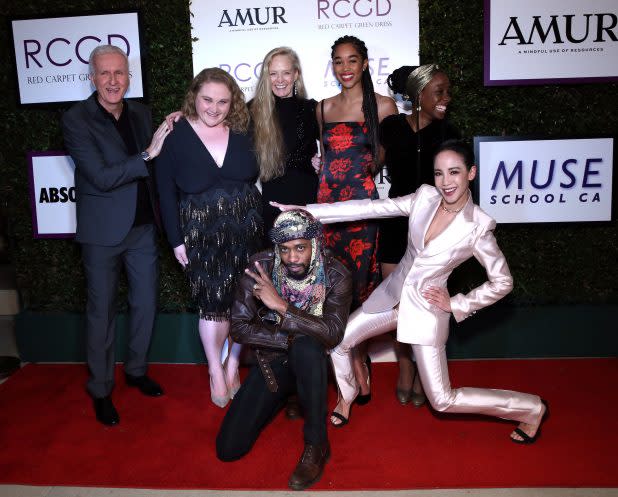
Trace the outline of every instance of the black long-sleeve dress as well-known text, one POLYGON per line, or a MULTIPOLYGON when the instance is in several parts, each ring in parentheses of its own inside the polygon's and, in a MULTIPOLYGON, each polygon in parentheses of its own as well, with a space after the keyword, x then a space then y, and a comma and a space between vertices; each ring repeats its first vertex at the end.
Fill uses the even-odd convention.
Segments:
POLYGON ((311 164, 311 158, 317 153, 317 142, 319 131, 315 113, 317 102, 313 100, 301 99, 294 96, 286 98, 275 97, 276 115, 282 130, 286 153, 284 175, 262 183, 262 198, 265 240, 267 246, 271 244, 268 238, 268 233, 280 211, 269 205, 270 200, 285 204, 304 205, 316 202, 318 183, 318 178, 311 164))
POLYGON ((183 118, 175 126, 173 131, 166 139, 160 155, 156 160, 155 169, 163 222, 169 243, 174 248, 184 243, 189 261, 186 270, 193 297, 198 303, 200 318, 212 320, 228 319, 237 282, 252 255, 261 249, 262 235, 262 226, 260 194, 255 185, 259 173, 250 135, 230 131, 228 144, 223 165, 219 167, 189 123, 183 118))
MULTIPOLYGON (((415 191, 422 184, 434 185, 433 166, 433 157, 439 145, 448 139, 460 137, 458 132, 447 120, 435 120, 425 127, 418 133, 413 130, 407 121, 406 114, 399 114, 386 117, 380 124, 380 140, 385 152, 385 161, 388 174, 391 184, 388 196, 393 198, 410 194, 415 191), (419 142, 421 150, 419 164, 417 151, 419 142)), ((408 229, 408 219, 403 217, 380 220, 378 256, 379 262, 397 264, 403 256, 407 247, 408 229)))

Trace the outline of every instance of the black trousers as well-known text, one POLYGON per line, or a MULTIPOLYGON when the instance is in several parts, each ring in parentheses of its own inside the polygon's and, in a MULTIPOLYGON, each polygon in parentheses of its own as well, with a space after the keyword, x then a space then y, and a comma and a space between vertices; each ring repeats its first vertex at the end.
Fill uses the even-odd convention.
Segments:
POLYGON ((157 306, 158 286, 158 249, 156 241, 156 227, 152 224, 144 224, 132 228, 121 243, 112 247, 89 244, 82 244, 82 258, 87 284, 87 360, 90 372, 87 388, 92 397, 103 397, 111 394, 114 384, 116 313, 116 302, 118 282, 123 265, 126 272, 129 290, 128 300, 130 313, 128 336, 128 348, 124 366, 125 373, 135 376, 141 376, 147 373, 147 356, 153 330, 157 306))
POLYGON ((327 408, 327 358, 324 346, 314 338, 304 335, 295 338, 286 356, 274 360, 270 364, 278 385, 277 393, 268 390, 263 374, 257 365, 253 366, 233 400, 224 419, 216 440, 217 457, 223 461, 235 461, 249 452, 262 430, 268 423, 283 407, 288 396, 296 392, 304 414, 303 442, 319 446, 327 442, 326 424, 327 408))

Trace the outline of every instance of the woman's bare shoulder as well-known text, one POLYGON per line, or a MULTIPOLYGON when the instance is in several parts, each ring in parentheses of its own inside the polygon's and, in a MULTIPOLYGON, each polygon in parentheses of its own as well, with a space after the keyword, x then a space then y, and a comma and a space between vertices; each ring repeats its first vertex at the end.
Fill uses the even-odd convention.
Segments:
POLYGON ((325 119, 327 121, 334 116, 336 117, 339 113, 342 106, 341 107, 340 95, 338 94, 333 96, 326 98, 319 102, 316 108, 316 114, 319 120, 322 116, 323 111, 325 119))
POLYGON ((378 93, 375 93, 378 110, 379 119, 380 121, 389 115, 398 114, 399 111, 393 98, 389 96, 385 96, 378 93))

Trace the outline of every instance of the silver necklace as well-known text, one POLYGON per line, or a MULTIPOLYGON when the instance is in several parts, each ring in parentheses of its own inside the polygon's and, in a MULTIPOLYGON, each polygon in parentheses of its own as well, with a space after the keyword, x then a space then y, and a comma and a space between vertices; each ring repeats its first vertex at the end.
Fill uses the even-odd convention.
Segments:
POLYGON ((470 193, 468 191, 468 198, 466 199, 466 203, 465 203, 458 209, 449 209, 444 206, 444 199, 441 200, 440 206, 444 212, 452 214, 453 213, 459 213, 465 206, 469 197, 470 193))

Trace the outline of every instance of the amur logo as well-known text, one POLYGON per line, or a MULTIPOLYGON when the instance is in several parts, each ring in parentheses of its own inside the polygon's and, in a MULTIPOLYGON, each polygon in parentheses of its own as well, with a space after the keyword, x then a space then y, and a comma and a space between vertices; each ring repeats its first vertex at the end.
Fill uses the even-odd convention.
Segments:
POLYGON ((513 42, 518 45, 531 45, 538 41, 543 44, 547 42, 554 44, 594 42, 599 43, 610 41, 618 41, 618 17, 615 13, 577 14, 542 16, 533 16, 527 19, 523 19, 516 16, 510 17, 508 25, 498 45, 506 45, 513 42))
POLYGON ((285 8, 281 6, 270 6, 268 7, 259 7, 230 10, 227 9, 223 10, 218 26, 219 27, 259 26, 270 25, 286 24, 285 15, 285 8))

